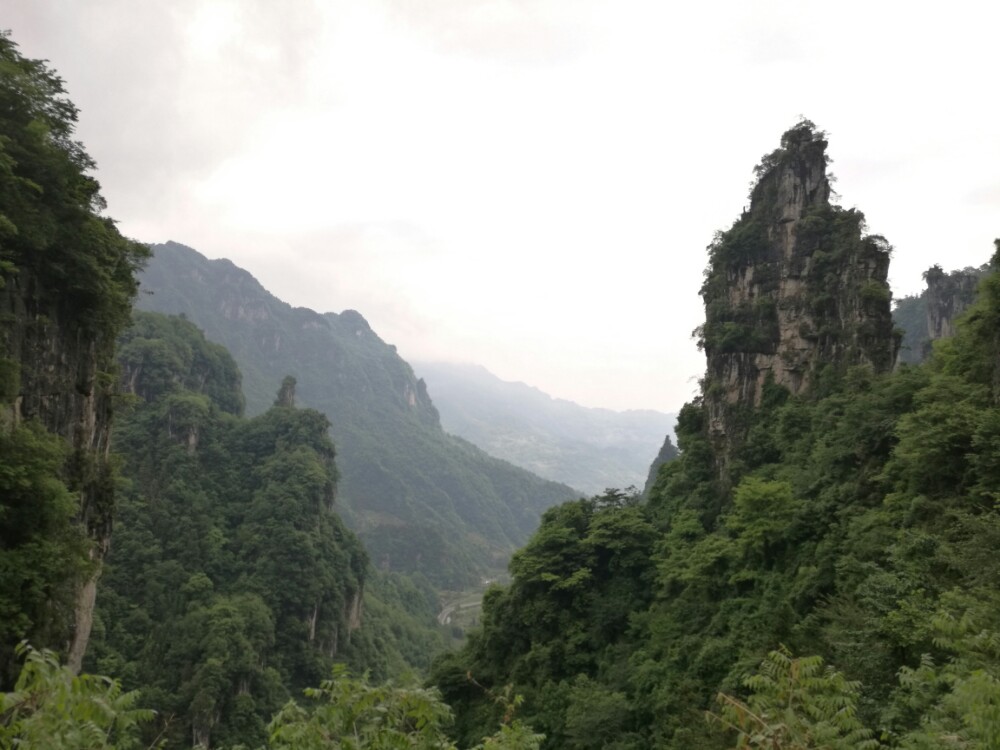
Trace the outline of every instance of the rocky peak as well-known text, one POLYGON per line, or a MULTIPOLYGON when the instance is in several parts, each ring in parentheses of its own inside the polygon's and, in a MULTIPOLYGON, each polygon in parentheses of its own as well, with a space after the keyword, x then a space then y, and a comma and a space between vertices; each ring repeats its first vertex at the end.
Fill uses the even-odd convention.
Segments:
POLYGON ((812 124, 804 121, 783 135, 780 148, 765 157, 755 170, 758 180, 751 192, 751 210, 772 213, 779 224, 785 225, 799 220, 806 209, 818 205, 828 205, 831 191, 826 172, 828 160, 825 153, 827 142, 823 134, 815 131, 812 124))
POLYGON ((898 343, 893 331, 887 275, 891 248, 882 237, 866 235, 863 214, 831 205, 825 135, 805 120, 784 134, 780 148, 766 156, 755 170, 758 179, 751 192, 751 205, 729 230, 718 234, 710 249, 710 261, 702 291, 707 319, 699 334, 709 363, 702 390, 710 429, 723 468, 742 437, 746 411, 759 406, 768 382, 796 394, 809 390, 822 368, 867 364, 879 372, 891 369, 898 343))
POLYGON ((988 265, 981 268, 968 268, 945 273, 940 266, 935 265, 923 274, 928 287, 925 292, 926 306, 927 332, 930 341, 953 336, 955 332, 955 319, 974 302, 978 283, 988 269, 988 265))

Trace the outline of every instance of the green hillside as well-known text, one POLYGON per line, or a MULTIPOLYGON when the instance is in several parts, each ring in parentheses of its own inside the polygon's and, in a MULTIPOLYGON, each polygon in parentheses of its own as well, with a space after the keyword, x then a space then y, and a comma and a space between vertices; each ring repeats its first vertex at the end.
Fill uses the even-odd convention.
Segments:
POLYGON ((610 487, 643 486, 651 463, 666 434, 672 431, 676 416, 650 410, 617 411, 584 407, 570 401, 555 398, 523 383, 505 382, 480 366, 433 362, 414 363, 415 370, 425 381, 447 431, 464 438, 491 454, 504 459, 546 478, 576 487, 588 494, 598 494, 610 487))
POLYGON ((227 347, 240 367, 248 414, 261 413, 286 375, 296 377, 299 402, 325 414, 331 422, 331 434, 338 451, 339 501, 351 526, 360 534, 377 569, 422 572, 438 584, 460 588, 505 563, 509 553, 535 529, 542 510, 577 494, 566 486, 541 479, 444 432, 425 387, 391 345, 382 341, 357 311, 323 314, 291 306, 270 295, 249 273, 224 260, 213 261, 180 244, 153 245, 153 257, 143 273, 139 306, 144 309, 183 315, 204 330, 208 338, 227 347))

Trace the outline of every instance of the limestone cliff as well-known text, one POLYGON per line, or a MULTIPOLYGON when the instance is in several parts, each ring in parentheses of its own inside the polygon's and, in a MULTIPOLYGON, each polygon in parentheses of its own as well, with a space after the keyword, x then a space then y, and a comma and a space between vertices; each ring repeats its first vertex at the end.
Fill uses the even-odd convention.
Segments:
POLYGON ((8 277, 0 293, 0 314, 5 322, 0 331, 0 349, 8 361, 16 362, 19 376, 13 398, 3 409, 7 425, 15 425, 35 419, 49 431, 66 439, 71 450, 63 481, 79 496, 79 520, 91 542, 89 552, 91 563, 86 579, 76 582, 75 611, 60 614, 69 664, 79 670, 90 633, 97 579, 110 541, 113 505, 113 484, 109 453, 113 384, 114 329, 106 332, 90 330, 75 321, 73 313, 27 269, 23 268, 8 277))
POLYGON ((945 273, 940 266, 935 265, 923 274, 928 287, 925 292, 927 332, 930 341, 953 336, 955 332, 955 322, 958 316, 974 302, 978 283, 988 269, 988 265, 978 269, 972 268, 945 273))
POLYGON ((977 288, 981 279, 988 273, 990 266, 986 264, 980 267, 970 267, 946 273, 937 264, 924 273, 924 279, 927 285, 921 294, 908 296, 896 300, 893 316, 896 326, 904 332, 898 363, 918 364, 926 360, 930 354, 933 341, 954 336, 956 320, 975 300, 977 288))
POLYGON ((890 248, 883 237, 865 235, 863 214, 831 205, 825 137, 806 120, 782 135, 781 147, 764 158, 756 170, 758 180, 751 192, 749 207, 728 231, 719 234, 710 248, 710 262, 702 292, 707 318, 700 334, 708 362, 702 393, 710 430, 721 468, 727 466, 732 450, 741 441, 746 413, 760 404, 768 382, 797 394, 808 390, 827 367, 837 372, 850 365, 867 364, 879 372, 891 369, 898 345, 890 313, 890 292, 887 282, 890 248))
POLYGON ((0 431, 11 440, 38 428, 57 444, 63 439, 69 455, 59 478, 46 476, 50 487, 61 480, 79 502, 72 508, 43 500, 25 477, 37 472, 30 455, 0 454, 0 474, 8 484, 0 495, 0 599, 3 603, 0 644, 0 682, 11 660, 9 640, 30 637, 36 647, 66 647, 70 665, 78 669, 88 640, 97 577, 108 546, 111 526, 113 479, 108 457, 115 338, 128 318, 137 285, 135 272, 147 249, 122 237, 111 219, 103 215, 104 202, 91 171, 95 165, 74 137, 77 110, 66 98, 61 79, 41 61, 24 59, 6 33, 0 33, 0 354, 0 431), (50 518, 64 519, 68 509, 85 531, 86 552, 51 532, 50 518), (65 558, 28 562, 32 550, 46 549, 55 544, 65 558), (63 605, 63 589, 76 588, 75 607, 63 605), (19 515, 27 507, 35 512, 19 515))

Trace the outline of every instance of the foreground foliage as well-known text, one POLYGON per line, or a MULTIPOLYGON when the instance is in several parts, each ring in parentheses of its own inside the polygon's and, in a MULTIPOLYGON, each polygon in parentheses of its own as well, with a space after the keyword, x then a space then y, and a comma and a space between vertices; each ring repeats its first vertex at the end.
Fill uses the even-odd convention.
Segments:
MULTIPOLYGON (((334 669, 332 678, 304 691, 306 706, 290 700, 270 721, 263 750, 458 750, 445 735, 452 716, 450 710, 434 689, 399 687, 388 683, 374 687, 364 678, 352 678, 342 664, 334 669)), ((51 651, 37 651, 23 644, 18 651, 26 660, 13 692, 0 695, 0 748, 30 750, 132 750, 146 744, 141 742, 141 725, 154 719, 154 711, 135 708, 138 692, 123 693, 119 681, 87 674, 75 675, 60 663, 51 651)), ((514 702, 508 702, 506 718, 498 731, 470 750, 537 750, 542 738, 513 717, 514 702)), ((163 745, 155 738, 149 748, 163 745)), ((248 750, 242 744, 231 750, 248 750)), ((208 747, 196 740, 195 747, 208 747)))
POLYGON ((17 748, 21 750, 129 750, 137 746, 138 725, 153 718, 153 711, 136 708, 138 692, 123 692, 119 681, 87 674, 76 675, 60 663, 52 651, 38 651, 23 643, 18 649, 18 655, 24 657, 25 663, 12 693, 0 693, 0 749, 17 748))
POLYGON ((743 682, 751 694, 746 702, 721 693, 717 699, 721 707, 720 714, 709 713, 708 718, 737 733, 736 748, 768 748, 774 750, 808 750, 813 747, 834 750, 875 750, 881 745, 862 724, 857 716, 858 684, 847 680, 839 673, 824 665, 820 657, 793 658, 786 649, 770 652, 757 672, 743 682))
MULTIPOLYGON (((445 732, 451 720, 451 711, 434 689, 402 688, 389 684, 370 686, 365 679, 351 678, 343 668, 335 669, 333 678, 323 682, 319 688, 307 689, 304 694, 315 701, 313 709, 304 709, 294 702, 289 703, 275 717, 269 726, 269 748, 276 750, 346 750, 412 748, 423 750, 457 750, 445 732)), ((513 717, 513 705, 508 704, 508 711, 500 730, 472 749, 495 748, 499 750, 536 750, 542 738, 513 717)))

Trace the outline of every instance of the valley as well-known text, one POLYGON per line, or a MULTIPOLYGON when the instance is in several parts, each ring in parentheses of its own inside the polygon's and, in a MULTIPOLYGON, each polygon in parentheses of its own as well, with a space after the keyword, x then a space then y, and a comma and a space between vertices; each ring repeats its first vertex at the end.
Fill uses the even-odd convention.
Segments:
MULTIPOLYGON (((757 163, 742 210, 710 239, 699 289, 703 316, 693 333, 705 367, 680 411, 590 409, 474 365, 404 359, 359 310, 319 311, 285 302, 238 264, 173 241, 147 244, 127 238, 106 212, 94 162, 74 134, 79 113, 48 63, 23 55, 9 32, 0 32, 0 750, 648 750, 991 750, 1000 740, 1000 238, 978 266, 924 272, 924 291, 894 299, 890 269, 905 251, 871 230, 860 208, 841 206, 830 164, 840 142, 805 117, 791 124, 757 163)), ((525 334, 582 321, 612 334, 606 351, 586 345, 574 388, 620 356, 619 389, 644 365, 618 346, 627 329, 603 317, 642 301, 632 289, 603 282, 587 295, 575 286, 573 264, 512 264, 513 250, 447 273, 472 320, 501 317, 525 334), (518 308, 539 278, 542 292, 572 291, 548 323, 518 308), (486 289, 515 271, 499 309, 486 304, 486 289)), ((434 240, 397 219, 338 235, 336 261, 356 271, 381 252, 402 261, 399 232, 420 246, 423 284, 437 290, 434 240)), ((431 327, 388 286, 378 290, 414 336, 449 329, 443 316, 431 327)), ((722 172, 719 145, 699 162, 722 172)), ((657 208, 674 222, 692 205, 657 208)), ((717 199, 686 186, 685 202, 717 199)), ((291 265, 290 243, 268 251, 291 265)), ((367 189, 362 184, 338 195, 346 203, 367 189)), ((392 188, 372 166, 380 197, 392 188)), ((321 213, 339 209, 324 192, 321 213)), ((657 322, 663 336, 681 317, 657 322)))
POLYGON ((414 364, 415 372, 424 379, 439 412, 444 429, 473 443, 487 452, 531 471, 540 476, 579 488, 586 495, 598 494, 609 488, 642 487, 646 481, 651 463, 666 434, 671 436, 676 416, 650 410, 618 412, 605 409, 589 409, 563 399, 555 398, 523 383, 505 382, 480 366, 443 363, 418 362, 414 364))

